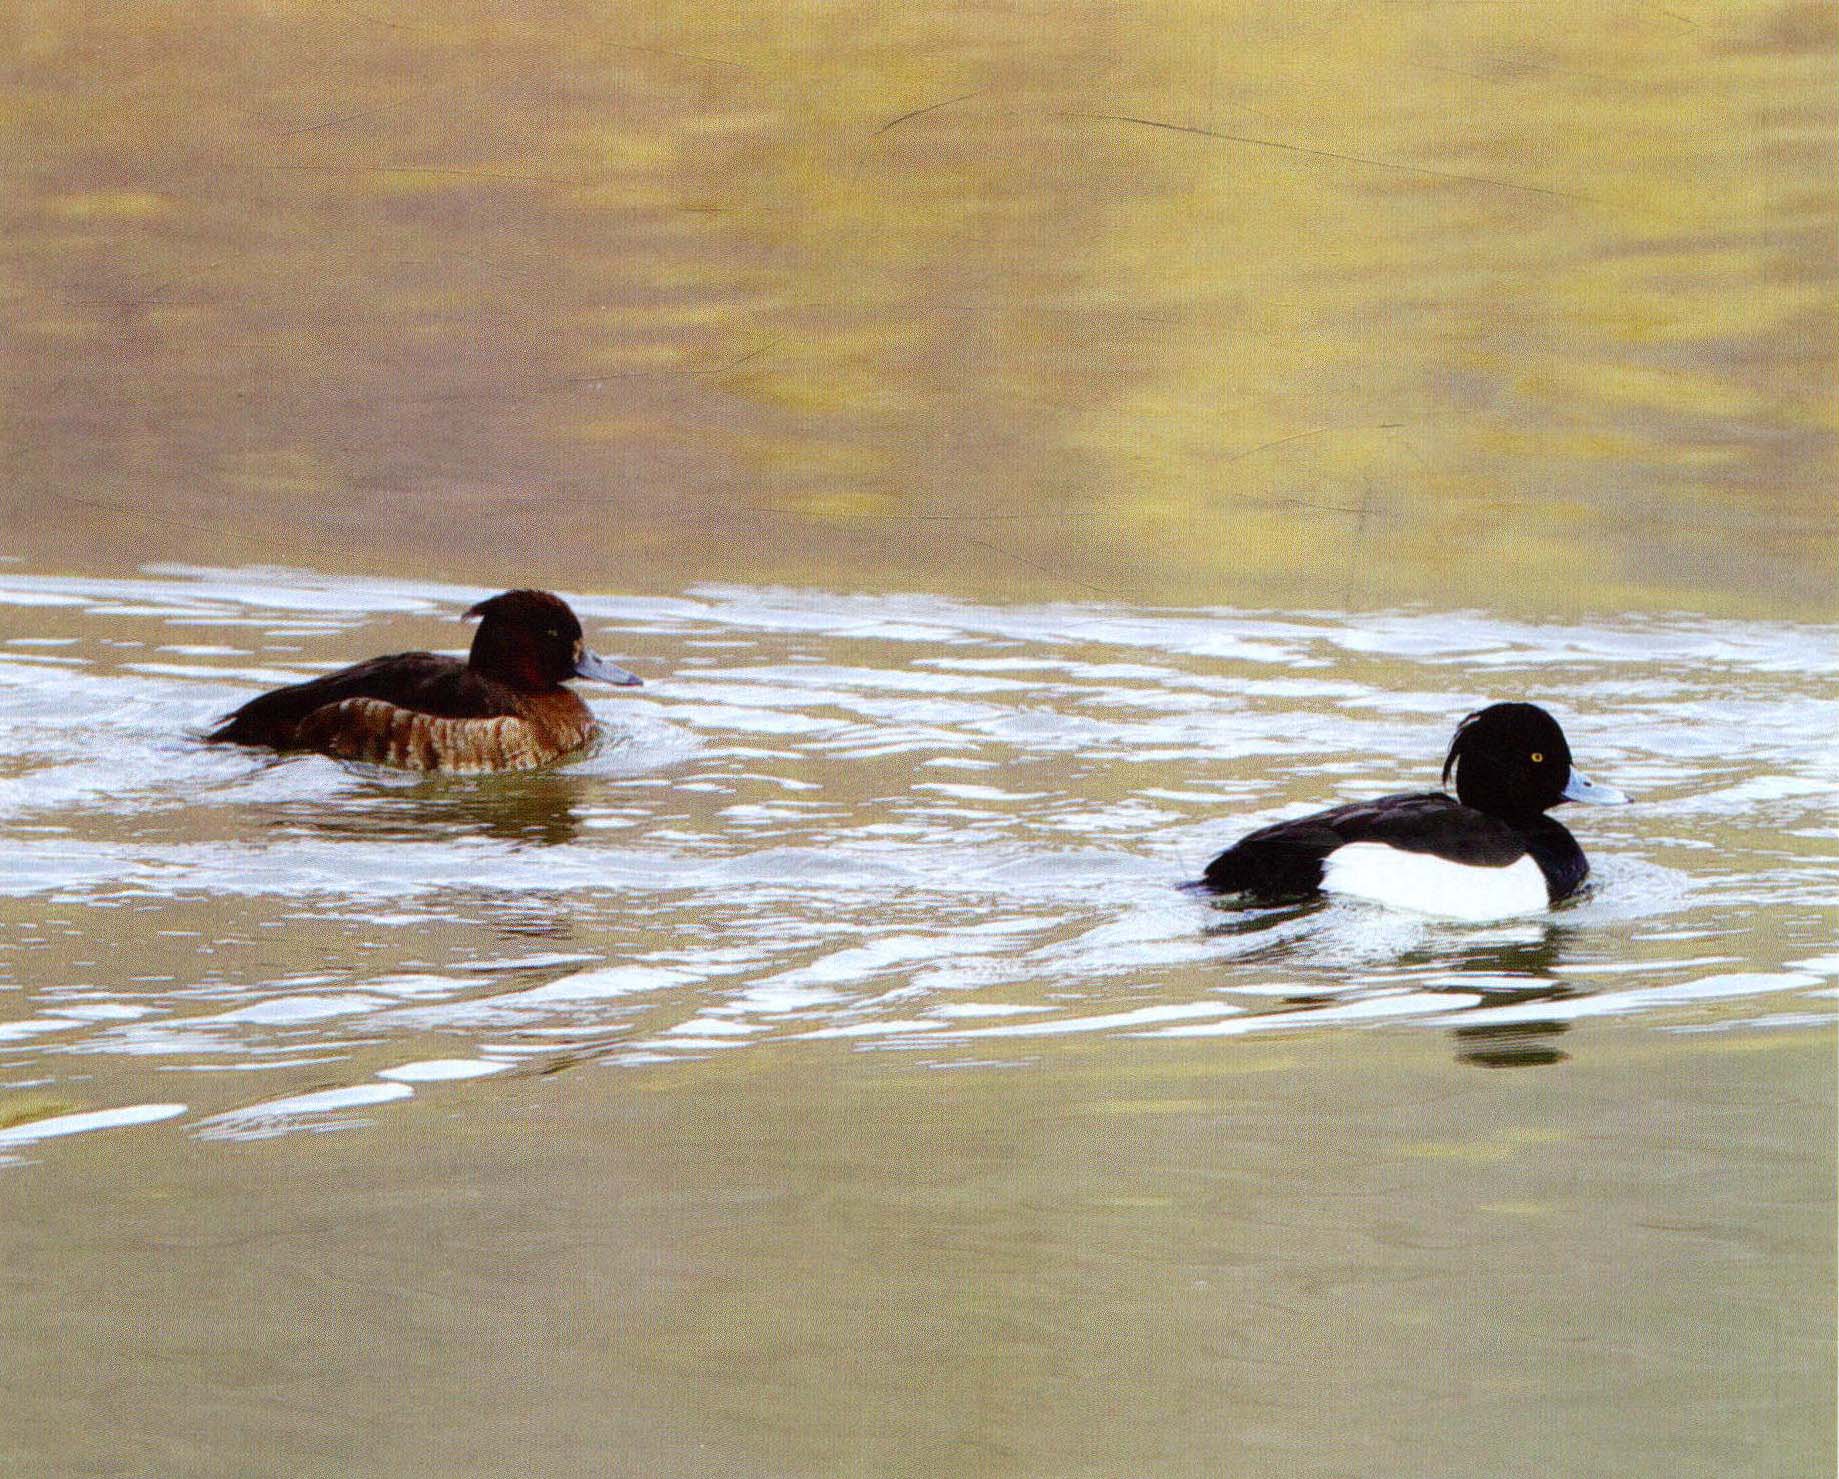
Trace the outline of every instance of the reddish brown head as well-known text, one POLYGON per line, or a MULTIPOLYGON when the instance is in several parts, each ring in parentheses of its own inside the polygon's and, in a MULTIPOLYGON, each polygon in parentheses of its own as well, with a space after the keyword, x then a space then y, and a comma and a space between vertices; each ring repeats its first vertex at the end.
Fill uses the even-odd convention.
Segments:
POLYGON ((638 685, 640 678, 596 656, 585 647, 580 623, 566 602, 548 592, 518 588, 482 601, 464 614, 481 622, 470 649, 469 666, 485 675, 523 691, 540 692, 556 688, 571 677, 586 677, 624 686, 638 685))

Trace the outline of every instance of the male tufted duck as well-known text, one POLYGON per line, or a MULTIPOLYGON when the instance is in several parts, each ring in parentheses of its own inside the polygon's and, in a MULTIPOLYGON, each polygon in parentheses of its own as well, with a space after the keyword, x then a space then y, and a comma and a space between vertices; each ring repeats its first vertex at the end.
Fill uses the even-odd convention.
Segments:
POLYGON ((626 686, 642 680, 587 650, 578 619, 563 600, 545 591, 511 590, 479 603, 464 615, 481 619, 466 662, 421 651, 382 656, 259 696, 232 713, 206 740, 320 752, 331 756, 421 771, 472 772, 529 769, 555 761, 586 744, 596 731, 590 710, 563 682, 575 676, 626 686))
POLYGON ((1443 785, 1455 778, 1455 798, 1441 792, 1401 794, 1344 805, 1254 831, 1210 863, 1201 882, 1208 888, 1274 902, 1327 894, 1347 895, 1450 917, 1482 920, 1540 911, 1578 890, 1589 866, 1573 835, 1543 813, 1564 800, 1615 805, 1629 798, 1611 788, 1592 783, 1572 767, 1568 744, 1556 720, 1533 703, 1500 703, 1471 714, 1459 724, 1443 767, 1443 785))

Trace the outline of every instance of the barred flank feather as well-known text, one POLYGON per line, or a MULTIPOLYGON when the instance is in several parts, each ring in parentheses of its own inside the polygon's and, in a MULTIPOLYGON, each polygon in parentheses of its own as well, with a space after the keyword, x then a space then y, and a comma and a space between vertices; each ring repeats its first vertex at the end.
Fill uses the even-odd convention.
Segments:
POLYGON ((317 750, 342 758, 419 771, 461 773, 530 769, 550 764, 587 743, 596 729, 586 706, 572 693, 562 689, 553 694, 524 698, 521 715, 486 718, 451 718, 416 712, 376 698, 354 698, 314 711, 300 726, 295 738, 296 747, 317 750))

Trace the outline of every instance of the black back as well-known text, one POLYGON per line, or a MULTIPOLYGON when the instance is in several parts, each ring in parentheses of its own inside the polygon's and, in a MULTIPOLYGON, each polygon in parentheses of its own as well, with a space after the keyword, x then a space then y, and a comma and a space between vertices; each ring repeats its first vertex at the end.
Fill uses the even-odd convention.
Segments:
POLYGON ((1376 842, 1408 852, 1432 854, 1475 866, 1508 866, 1528 851, 1520 832, 1504 822, 1466 806, 1444 793, 1434 792, 1395 795, 1349 804, 1256 830, 1211 862, 1202 882, 1220 892, 1246 892, 1269 900, 1305 897, 1319 890, 1327 857, 1338 848, 1358 842, 1376 842))

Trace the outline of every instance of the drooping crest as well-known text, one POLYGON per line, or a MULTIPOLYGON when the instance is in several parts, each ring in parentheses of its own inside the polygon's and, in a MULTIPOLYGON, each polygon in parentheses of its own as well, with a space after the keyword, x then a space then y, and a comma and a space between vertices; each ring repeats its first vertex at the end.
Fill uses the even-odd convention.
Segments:
POLYGON ((1485 710, 1476 710, 1467 715, 1458 725, 1454 734, 1442 769, 1441 782, 1444 789, 1449 790, 1457 770, 1465 733, 1485 710))

